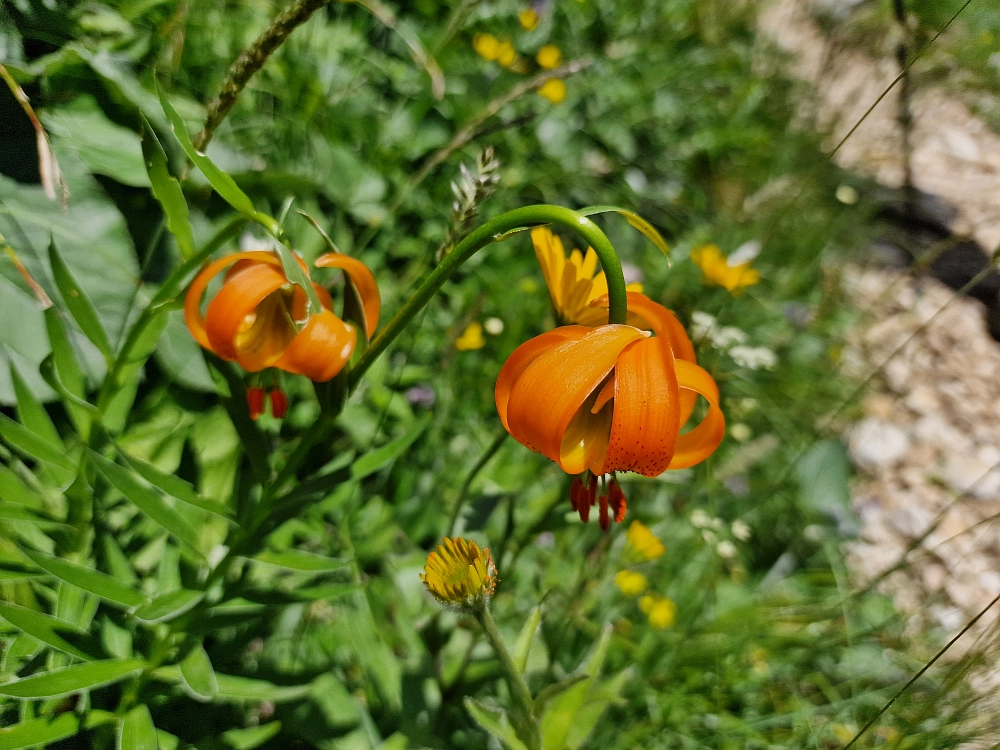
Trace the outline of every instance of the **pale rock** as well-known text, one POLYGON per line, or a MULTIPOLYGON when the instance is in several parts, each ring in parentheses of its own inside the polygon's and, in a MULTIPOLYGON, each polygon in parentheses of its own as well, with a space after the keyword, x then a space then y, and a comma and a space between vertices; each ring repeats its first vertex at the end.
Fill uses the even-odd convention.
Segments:
POLYGON ((946 569, 941 564, 931 563, 924 567, 922 573, 923 582, 926 589, 931 592, 936 592, 942 589, 947 573, 946 569))
POLYGON ((940 401, 934 389, 925 384, 921 383, 912 387, 905 399, 906 406, 912 411, 920 415, 927 415, 940 409, 940 401))
POLYGON ((848 442, 850 455, 857 465, 867 469, 887 468, 895 465, 905 456, 910 446, 910 441, 905 431, 891 422, 868 417, 852 429, 848 442))

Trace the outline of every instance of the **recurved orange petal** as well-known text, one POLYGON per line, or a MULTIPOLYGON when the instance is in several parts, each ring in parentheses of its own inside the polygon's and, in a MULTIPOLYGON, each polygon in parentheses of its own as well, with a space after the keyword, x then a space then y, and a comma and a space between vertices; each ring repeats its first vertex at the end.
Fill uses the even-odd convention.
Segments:
POLYGON ((675 364, 679 388, 701 395, 708 401, 709 409, 700 424, 690 431, 678 437, 674 456, 668 468, 677 469, 690 467, 706 459, 720 444, 725 432, 725 420, 718 403, 719 399, 718 387, 712 377, 704 369, 687 361, 677 360, 675 364))
POLYGON ((528 448, 560 463, 562 439, 571 421, 587 399, 613 369, 618 356, 624 347, 645 335, 637 329, 622 325, 607 325, 590 331, 583 337, 557 344, 542 353, 528 365, 513 385, 507 408, 507 426, 511 435, 528 448))
POLYGON ((283 355, 273 365, 288 372, 305 376, 317 382, 325 382, 336 376, 348 362, 354 350, 357 339, 357 334, 353 326, 345 323, 330 310, 325 310, 311 316, 305 325, 286 348, 283 355))
POLYGON ((327 253, 320 256, 315 262, 316 267, 334 267, 343 270, 360 297, 365 320, 365 336, 370 340, 378 324, 381 303, 379 290, 374 275, 361 261, 346 255, 338 253, 327 253))
MULTIPOLYGON (((213 351, 224 359, 237 360, 238 334, 257 328, 253 341, 260 346, 279 346, 278 339, 261 340, 260 336, 266 334, 271 337, 280 336, 281 326, 292 329, 292 323, 276 305, 269 305, 257 315, 257 308, 268 296, 282 288, 288 282, 280 268, 266 263, 258 263, 242 269, 229 277, 209 304, 205 316, 207 337, 213 351), (264 316, 275 320, 263 320, 264 316), (252 315, 257 317, 248 319, 252 315)), ((284 336, 281 344, 287 343, 291 337, 284 336)))
POLYGON ((615 372, 614 416, 605 460, 598 473, 607 473, 613 471, 631 471, 647 476, 657 476, 667 469, 673 456, 680 424, 678 420, 680 403, 674 356, 665 338, 659 336, 634 342, 626 347, 618 357, 615 372))
POLYGON ((513 387, 524 371, 538 356, 554 346, 565 341, 579 339, 591 330, 581 326, 563 326, 544 333, 520 345, 506 361, 499 374, 495 391, 495 397, 498 413, 505 428, 510 431, 507 419, 508 404, 513 387))
POLYGON ((207 334, 205 317, 201 314, 201 298, 210 283, 221 271, 234 264, 245 267, 251 261, 280 266, 280 261, 271 253, 263 251, 250 251, 230 255, 215 261, 204 268, 196 277, 189 288, 185 302, 185 321, 193 337, 202 347, 214 351, 207 334))

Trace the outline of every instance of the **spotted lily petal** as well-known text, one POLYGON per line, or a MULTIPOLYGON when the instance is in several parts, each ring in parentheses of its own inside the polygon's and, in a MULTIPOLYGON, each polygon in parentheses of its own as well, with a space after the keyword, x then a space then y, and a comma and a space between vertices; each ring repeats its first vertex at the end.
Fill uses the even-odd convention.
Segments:
POLYGON ((381 303, 379 290, 374 276, 367 266, 360 261, 347 255, 336 253, 327 253, 320 256, 315 262, 316 267, 332 267, 342 269, 358 293, 361 301, 365 320, 365 332, 366 338, 371 339, 379 320, 381 303))

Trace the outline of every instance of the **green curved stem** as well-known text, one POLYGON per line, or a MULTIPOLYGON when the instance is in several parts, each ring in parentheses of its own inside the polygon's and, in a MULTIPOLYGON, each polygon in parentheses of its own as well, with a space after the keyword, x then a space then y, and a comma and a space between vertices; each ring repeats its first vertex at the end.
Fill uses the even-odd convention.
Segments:
POLYGON ((607 279, 609 294, 609 324, 625 324, 627 319, 627 297, 620 260, 610 241, 596 224, 584 216, 568 208, 551 205, 534 205, 509 211, 484 224, 465 237, 426 278, 417 290, 372 341, 351 372, 352 389, 375 360, 402 331, 409 322, 461 265, 476 252, 492 242, 502 241, 513 233, 527 228, 548 224, 558 224, 574 230, 583 237, 595 251, 607 279))

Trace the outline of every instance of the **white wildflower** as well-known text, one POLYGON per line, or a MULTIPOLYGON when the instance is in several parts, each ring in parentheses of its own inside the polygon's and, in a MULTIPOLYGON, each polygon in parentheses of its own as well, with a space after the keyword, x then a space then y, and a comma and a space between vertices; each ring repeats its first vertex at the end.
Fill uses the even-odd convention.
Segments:
POLYGON ((731 530, 734 537, 741 541, 748 541, 752 534, 750 526, 745 522, 741 520, 737 520, 732 523, 731 530))
POLYGON ((765 347, 751 347, 750 346, 736 346, 729 350, 729 354, 738 365, 752 370, 767 369, 772 369, 777 365, 778 359, 776 354, 771 350, 765 347))

